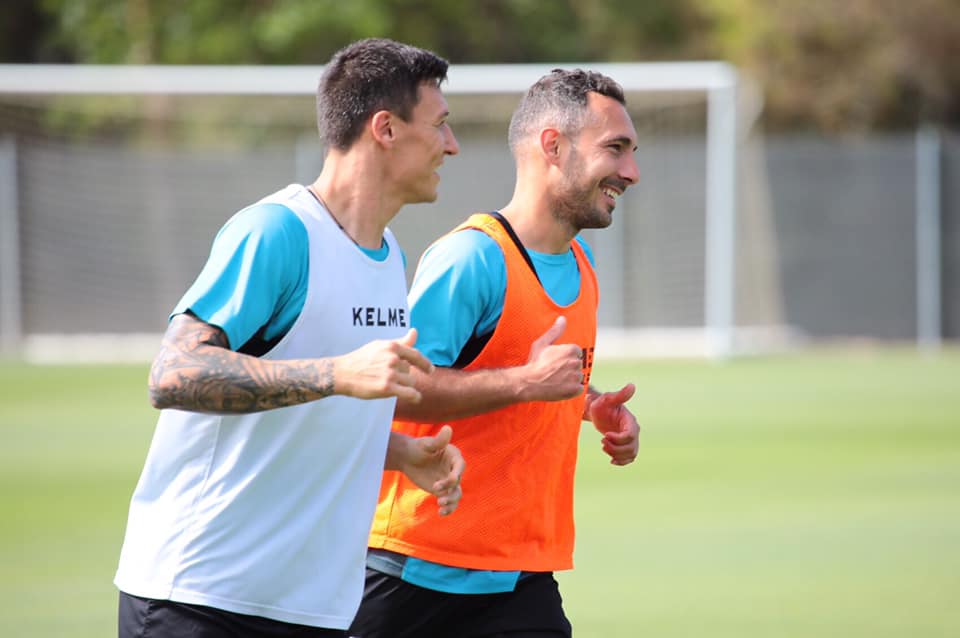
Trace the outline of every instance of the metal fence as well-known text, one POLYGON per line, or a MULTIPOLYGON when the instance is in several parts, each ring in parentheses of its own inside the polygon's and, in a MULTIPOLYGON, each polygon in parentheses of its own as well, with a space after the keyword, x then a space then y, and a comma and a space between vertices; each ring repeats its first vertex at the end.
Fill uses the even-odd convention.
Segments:
MULTIPOLYGON (((767 178, 779 252, 778 266, 787 323, 813 338, 862 337, 890 340, 912 340, 918 336, 918 297, 925 275, 917 270, 925 256, 918 253, 918 181, 918 138, 911 134, 848 140, 827 140, 809 136, 767 137, 766 145, 767 178)), ((937 311, 942 337, 955 339, 960 335, 960 249, 960 140, 955 134, 940 135, 939 167, 936 178, 940 219, 935 231, 936 275, 933 279, 939 301, 937 311)))
MULTIPOLYGON (((48 140, 20 140, 0 153, 3 207, 18 211, 2 225, 0 280, 19 288, 18 308, 3 307, 8 322, 14 313, 23 334, 160 333, 168 313, 202 266, 216 229, 236 210, 290 182, 312 180, 322 161, 316 149, 266 148, 253 153, 147 151, 104 144, 78 148, 48 140)), ((752 136, 740 151, 736 269, 736 322, 742 328, 780 326, 806 339, 865 338, 889 341, 915 340, 919 332, 917 299, 923 286, 917 231, 918 147, 916 136, 907 134, 832 141, 812 136, 752 136)), ((624 196, 611 229, 586 233, 596 252, 602 292, 601 325, 607 328, 680 328, 704 325, 704 140, 695 137, 651 135, 640 143, 641 185, 624 196)), ((407 252, 410 273, 427 243, 474 211, 494 208, 509 201, 513 182, 513 164, 500 134, 460 136, 462 151, 444 170, 438 203, 407 207, 391 225, 407 252)), ((938 137, 936 173, 936 309, 940 336, 955 340, 960 334, 960 139, 948 132, 938 137)))

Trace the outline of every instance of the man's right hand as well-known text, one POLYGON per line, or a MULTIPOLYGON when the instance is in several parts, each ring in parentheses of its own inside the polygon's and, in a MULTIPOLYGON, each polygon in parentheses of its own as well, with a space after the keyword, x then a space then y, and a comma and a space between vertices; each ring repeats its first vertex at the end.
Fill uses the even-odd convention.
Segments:
POLYGON ((524 401, 554 401, 570 399, 584 392, 582 349, 575 344, 554 344, 566 329, 566 318, 560 315, 547 331, 532 344, 527 363, 520 370, 524 385, 521 391, 524 401))
POLYGON ((395 396, 402 400, 414 403, 419 402, 421 395, 415 387, 411 365, 427 373, 433 372, 433 364, 414 347, 417 339, 417 329, 411 329, 401 339, 373 341, 347 354, 334 358, 334 392, 362 399, 373 399, 395 396))

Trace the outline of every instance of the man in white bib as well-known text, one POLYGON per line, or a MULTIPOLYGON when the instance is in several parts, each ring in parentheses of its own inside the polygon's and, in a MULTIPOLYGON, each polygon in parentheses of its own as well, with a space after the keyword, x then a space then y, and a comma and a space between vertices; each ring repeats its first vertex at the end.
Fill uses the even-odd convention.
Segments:
POLYGON ((410 368, 431 372, 432 364, 415 349, 416 331, 409 328, 403 255, 387 225, 404 204, 435 201, 441 162, 458 151, 440 86, 447 73, 447 62, 430 52, 385 39, 367 39, 345 47, 326 65, 318 89, 318 125, 327 153, 321 174, 311 186, 291 185, 236 213, 220 230, 202 272, 174 310, 149 377, 150 400, 161 412, 142 475, 134 493, 115 583, 120 590, 119 637, 344 636, 362 597, 367 539, 384 468, 402 470, 421 488, 435 495, 440 514, 450 514, 458 505, 464 463, 448 428, 431 437, 413 438, 389 431, 396 399, 419 400, 410 368))

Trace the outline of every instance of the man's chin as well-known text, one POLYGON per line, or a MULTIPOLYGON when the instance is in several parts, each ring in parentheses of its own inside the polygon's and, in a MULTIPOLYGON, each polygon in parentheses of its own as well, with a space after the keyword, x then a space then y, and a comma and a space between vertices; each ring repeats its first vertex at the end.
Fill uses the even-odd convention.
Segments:
POLYGON ((438 194, 437 191, 431 192, 418 193, 405 203, 410 204, 419 204, 434 203, 438 198, 438 194))
POLYGON ((600 229, 609 227, 612 223, 612 219, 613 207, 606 211, 599 210, 595 211, 593 215, 591 215, 587 221, 589 223, 583 228, 589 228, 600 229))

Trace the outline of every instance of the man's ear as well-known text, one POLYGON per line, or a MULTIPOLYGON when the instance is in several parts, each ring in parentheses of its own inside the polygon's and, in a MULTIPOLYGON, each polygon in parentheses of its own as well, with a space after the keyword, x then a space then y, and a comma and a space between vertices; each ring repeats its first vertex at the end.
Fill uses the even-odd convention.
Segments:
POLYGON ((559 163, 563 137, 559 130, 552 128, 546 128, 541 131, 539 139, 540 146, 540 150, 547 162, 554 164, 559 163))
POLYGON ((390 111, 384 110, 380 110, 372 115, 369 125, 374 140, 387 147, 392 146, 396 139, 396 133, 394 125, 394 116, 390 111))

